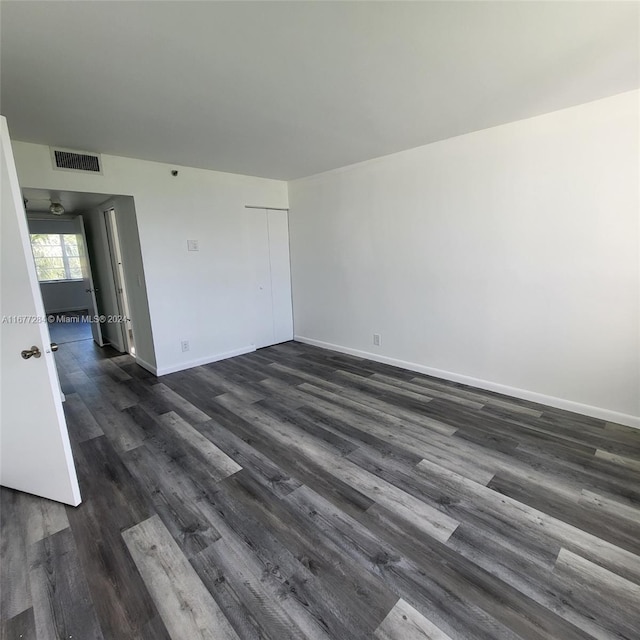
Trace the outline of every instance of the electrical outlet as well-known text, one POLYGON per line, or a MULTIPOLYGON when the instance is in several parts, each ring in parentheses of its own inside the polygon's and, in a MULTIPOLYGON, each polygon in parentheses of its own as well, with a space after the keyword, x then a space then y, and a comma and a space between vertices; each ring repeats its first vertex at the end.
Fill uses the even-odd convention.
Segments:
POLYGON ((381 344, 381 338, 380 334, 373 334, 373 342, 374 346, 380 346, 381 344))
POLYGON ((190 347, 189 342, 188 340, 184 340, 182 341, 181 342, 181 348, 182 352, 186 352, 189 351, 190 347))
POLYGON ((198 240, 187 240, 187 243, 188 251, 199 251, 199 244, 198 240))

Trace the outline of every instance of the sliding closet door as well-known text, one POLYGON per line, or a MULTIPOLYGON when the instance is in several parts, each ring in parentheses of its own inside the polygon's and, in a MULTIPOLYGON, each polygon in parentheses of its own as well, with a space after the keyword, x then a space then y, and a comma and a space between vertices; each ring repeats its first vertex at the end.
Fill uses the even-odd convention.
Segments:
POLYGON ((289 248, 288 217, 288 211, 267 210, 271 280, 271 286, 273 309, 274 343, 279 343, 293 339, 293 326, 291 282, 289 248))
POLYGON ((275 343, 275 337, 273 319, 273 310, 271 286, 271 276, 268 234, 268 222, 265 209, 248 209, 247 214, 249 225, 249 243, 250 257, 253 270, 252 300, 253 312, 254 340, 255 345, 258 349, 275 343))
POLYGON ((257 209, 248 209, 249 244, 253 269, 253 298, 255 346, 259 348, 293 339, 293 329, 290 272, 288 225, 288 213, 284 211, 257 209))

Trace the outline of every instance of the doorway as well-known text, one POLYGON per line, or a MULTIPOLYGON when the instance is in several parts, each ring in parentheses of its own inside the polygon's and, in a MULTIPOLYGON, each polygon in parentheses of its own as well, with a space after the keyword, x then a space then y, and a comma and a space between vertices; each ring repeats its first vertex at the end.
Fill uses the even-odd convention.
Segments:
POLYGON ((59 344, 89 339, 93 338, 100 347, 103 343, 100 322, 93 322, 99 315, 95 294, 95 288, 82 215, 73 213, 49 214, 31 211, 26 215, 34 261, 52 340, 59 344))
MULTIPOLYGON (((110 345, 119 352, 135 355, 133 312, 127 294, 126 261, 124 260, 116 212, 117 203, 123 203, 128 215, 133 215, 133 204, 126 206, 131 197, 102 194, 26 188, 22 190, 36 266, 40 265, 38 276, 52 339, 59 344, 92 340, 100 347, 110 345)), ((129 247, 129 254, 135 251, 136 247, 129 247)))

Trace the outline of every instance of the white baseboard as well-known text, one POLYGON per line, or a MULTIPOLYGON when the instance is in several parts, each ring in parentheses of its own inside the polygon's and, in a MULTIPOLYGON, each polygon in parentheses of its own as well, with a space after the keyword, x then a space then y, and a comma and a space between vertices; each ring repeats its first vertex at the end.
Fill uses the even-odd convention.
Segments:
POLYGON ((56 310, 50 310, 46 311, 46 315, 54 315, 68 313, 74 313, 82 311, 87 311, 87 306, 82 306, 84 307, 67 308, 56 310))
POLYGON ((252 352, 256 350, 255 346, 251 345, 226 352, 216 354, 190 361, 173 365, 162 367, 158 367, 156 372, 154 372, 157 376, 161 376, 218 361, 252 352))
POLYGON ((542 394, 489 381, 426 366, 373 353, 333 344, 302 336, 296 335, 294 340, 311 345, 379 362, 406 369, 427 375, 452 381, 557 408, 614 423, 640 429, 640 417, 542 394))
POLYGON ((137 356, 134 356, 135 362, 141 367, 157 376, 157 368, 149 363, 145 361, 137 356))

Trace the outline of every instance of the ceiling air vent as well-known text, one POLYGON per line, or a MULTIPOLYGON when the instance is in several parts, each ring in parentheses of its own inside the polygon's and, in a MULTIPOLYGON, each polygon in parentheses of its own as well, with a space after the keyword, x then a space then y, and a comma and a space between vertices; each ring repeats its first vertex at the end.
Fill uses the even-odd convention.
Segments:
POLYGON ((54 168, 64 170, 76 171, 102 174, 101 161, 100 155, 91 153, 74 151, 69 149, 51 148, 52 159, 54 168))

